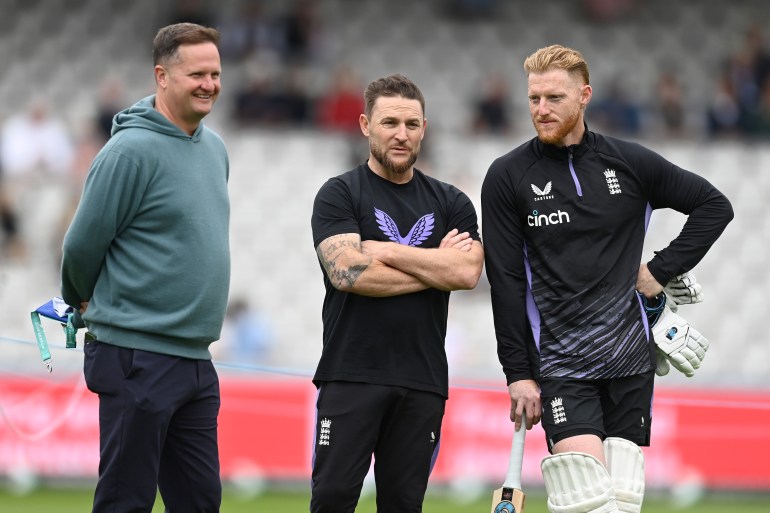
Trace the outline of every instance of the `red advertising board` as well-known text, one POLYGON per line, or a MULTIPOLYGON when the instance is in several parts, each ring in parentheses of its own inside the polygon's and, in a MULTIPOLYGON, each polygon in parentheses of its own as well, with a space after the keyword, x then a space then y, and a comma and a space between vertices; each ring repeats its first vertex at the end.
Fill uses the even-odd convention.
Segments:
MULTIPOLYGON (((693 483, 713 488, 759 490, 770 489, 770 391, 675 390, 658 388, 654 402, 652 447, 645 449, 648 487, 693 483)), ((81 376, 75 376, 60 382, 12 377, 0 378, 0 475, 12 475, 21 469, 36 475, 55 477, 93 477, 98 467, 98 399, 86 389, 81 376)), ((222 405, 219 430, 222 477, 260 476, 272 479, 308 480, 312 463, 315 390, 307 378, 268 379, 238 378, 226 375, 221 377, 222 405)), ((442 430, 440 454, 432 476, 433 482, 498 482, 505 473, 513 428, 508 418, 509 401, 505 390, 485 385, 452 387, 442 430)), ((541 484, 539 463, 547 453, 543 431, 538 425, 527 434, 522 480, 529 484, 541 484)))

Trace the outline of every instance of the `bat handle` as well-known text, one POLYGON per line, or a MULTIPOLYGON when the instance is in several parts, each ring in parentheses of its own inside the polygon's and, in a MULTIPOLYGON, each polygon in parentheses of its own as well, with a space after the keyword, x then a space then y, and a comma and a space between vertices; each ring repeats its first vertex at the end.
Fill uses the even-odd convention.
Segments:
POLYGON ((526 433, 526 417, 523 413, 521 425, 518 431, 514 431, 510 457, 506 477, 503 486, 520 489, 521 487, 521 475, 524 450, 524 445, 526 433))

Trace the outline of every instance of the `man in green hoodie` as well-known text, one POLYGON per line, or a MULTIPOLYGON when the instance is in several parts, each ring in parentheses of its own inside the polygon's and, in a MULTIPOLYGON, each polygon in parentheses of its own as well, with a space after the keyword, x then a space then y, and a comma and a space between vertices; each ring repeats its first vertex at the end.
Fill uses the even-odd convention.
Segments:
POLYGON ((111 138, 92 162, 78 209, 64 239, 61 292, 66 303, 80 310, 88 330, 84 351, 84 372, 88 388, 99 395, 100 447, 99 479, 95 492, 93 513, 151 512, 158 488, 168 512, 219 512, 221 497, 217 436, 217 419, 220 405, 219 382, 208 347, 219 338, 225 313, 230 277, 229 238, 228 157, 222 139, 202 124, 202 119, 210 112, 220 90, 219 34, 216 30, 184 22, 159 29, 153 44, 156 93, 115 115, 111 138))

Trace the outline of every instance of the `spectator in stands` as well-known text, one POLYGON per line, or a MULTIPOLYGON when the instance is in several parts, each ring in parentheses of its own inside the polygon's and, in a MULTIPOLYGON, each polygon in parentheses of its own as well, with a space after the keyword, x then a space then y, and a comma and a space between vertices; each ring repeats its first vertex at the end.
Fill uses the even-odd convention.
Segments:
POLYGON ((751 127, 751 133, 755 136, 762 139, 766 139, 770 138, 770 80, 765 80, 763 88, 760 92, 760 96, 758 106, 754 114, 751 127))
POLYGON ((217 347, 217 352, 230 361, 243 364, 252 363, 268 363, 274 335, 268 318, 260 311, 253 308, 245 298, 239 297, 233 299, 228 306, 221 341, 221 347, 217 347))
POLYGON ((58 222, 62 215, 57 202, 50 204, 48 209, 39 209, 39 202, 45 192, 66 183, 69 179, 75 154, 75 149, 69 129, 62 119, 53 114, 47 101, 39 96, 32 100, 24 111, 11 117, 4 123, 0 132, 0 168, 2 172, 2 188, 0 201, 3 205, 5 231, 8 235, 8 251, 17 258, 29 257, 28 250, 36 246, 35 256, 43 256, 51 250, 58 222))
MULTIPOLYGON (((103 131, 104 127, 99 124, 104 120, 98 117, 84 120, 82 126, 74 132, 75 152, 70 177, 61 188, 60 192, 64 205, 62 215, 55 234, 52 253, 55 257, 54 262, 58 274, 61 260, 63 239, 75 213, 82 194, 85 181, 92 162, 109 138, 109 133, 106 140, 103 131)), ((105 113, 110 111, 105 107, 105 113)), ((112 120, 116 110, 110 118, 112 120)), ((102 111, 96 111, 98 115, 102 111)))
POLYGON ((114 115, 122 109, 124 105, 124 84, 116 77, 110 77, 102 82, 99 92, 99 97, 97 106, 96 121, 97 132, 103 143, 110 139, 114 115))
POLYGON ((746 63, 748 70, 748 77, 756 86, 756 93, 757 101, 765 84, 770 78, 770 54, 765 46, 763 26, 757 23, 751 25, 747 30, 745 35, 743 47, 738 53, 742 56, 741 60, 746 63))
POLYGON ((473 109, 472 129, 474 133, 501 135, 508 133, 511 127, 510 114, 510 92, 506 79, 499 73, 493 73, 484 77, 484 82, 481 89, 483 94, 474 100, 473 109))
POLYGON ((612 23, 624 19, 633 13, 640 0, 582 0, 581 3, 583 12, 588 20, 599 23, 612 23))
POLYGON ((306 65, 312 63, 316 56, 316 52, 320 49, 321 25, 314 4, 309 0, 296 0, 282 19, 281 24, 283 31, 285 44, 284 49, 284 57, 288 63, 296 65, 306 65))
POLYGON ((205 0, 174 0, 171 10, 165 21, 168 25, 177 23, 186 22, 192 23, 207 27, 214 25, 214 18, 209 5, 205 0))
POLYGON ((340 66, 334 70, 330 82, 330 86, 318 102, 317 109, 317 124, 321 129, 355 135, 360 139, 360 129, 358 117, 363 111, 364 107, 363 96, 363 88, 355 71, 347 66, 340 66))
POLYGON ((6 258, 13 261, 19 261, 23 259, 25 251, 24 245, 19 233, 17 214, 13 208, 10 199, 7 194, 6 185, 4 187, 2 169, 0 169, 0 262, 6 258))
MULTIPOLYGON (((278 63, 275 74, 263 72, 258 73, 246 83, 246 87, 236 92, 234 117, 241 126, 259 126, 289 128, 296 128, 309 126, 313 124, 314 108, 313 101, 306 90, 307 82, 304 68, 288 66, 278 63)), ((271 52, 261 56, 275 56, 271 52)))
MULTIPOLYGON (((752 25, 746 30, 741 46, 727 57, 724 67, 724 73, 729 83, 729 88, 735 98, 738 109, 738 129, 742 135, 750 135, 755 128, 756 112, 759 105, 761 92, 764 82, 768 80, 770 69, 770 57, 764 47, 762 28, 758 25, 752 25)), ((728 89, 723 85, 719 85, 723 90, 728 89)))
POLYGON ((600 129, 617 133, 628 136, 638 135, 641 129, 641 116, 640 107, 629 98, 620 79, 616 78, 609 83, 607 95, 599 99, 588 111, 588 115, 592 123, 596 124, 600 129))
POLYGON ((281 55, 285 46, 285 39, 284 30, 280 23, 265 9, 265 2, 261 0, 253 0, 239 3, 235 13, 225 15, 218 23, 222 37, 221 49, 223 59, 231 61, 241 61, 256 53, 272 52, 281 55))
POLYGON ((742 126, 741 121, 741 110, 734 86, 733 82, 728 72, 725 70, 719 74, 715 92, 712 95, 706 112, 708 133, 711 138, 731 138, 740 137, 745 131, 742 126))
POLYGON ((497 15, 500 2, 499 0, 450 0, 446 4, 448 11, 448 15, 455 19, 460 21, 487 20, 493 19, 497 15))
POLYGON ((0 164, 7 178, 27 176, 33 174, 52 176, 57 175, 65 175, 69 172, 74 153, 74 149, 69 131, 63 120, 52 113, 49 104, 41 97, 36 97, 30 103, 25 111, 11 117, 4 123, 0 137, 0 164))
POLYGON ((299 128, 308 127, 313 124, 314 108, 314 103, 309 94, 307 89, 310 82, 307 75, 308 71, 305 67, 289 65, 286 70, 281 86, 274 91, 274 99, 276 116, 275 120, 279 125, 299 128))
POLYGON ((741 130, 745 135, 751 132, 751 119, 758 103, 759 95, 759 86, 754 73, 754 67, 749 55, 745 50, 729 56, 727 64, 727 72, 735 94, 739 111, 739 125, 741 130))
POLYGON ((242 127, 260 125, 264 124, 269 125, 272 119, 273 103, 272 93, 273 87, 271 82, 266 78, 259 77, 247 82, 246 87, 234 93, 234 111, 233 116, 235 121, 242 127))
POLYGON ((243 63, 245 78, 243 87, 235 91, 234 96, 235 107, 234 112, 234 118, 241 126, 258 125, 270 125, 276 116, 274 102, 275 92, 285 71, 285 65, 276 51, 266 48, 252 51, 243 63))
POLYGON ((340 66, 334 70, 328 89, 316 104, 316 125, 322 130, 340 134, 347 139, 350 153, 350 164, 356 165, 365 160, 368 152, 368 147, 365 140, 361 136, 358 116, 364 111, 363 88, 355 71, 347 66, 340 66))
POLYGON ((662 120, 663 134, 666 137, 678 138, 684 136, 685 120, 685 110, 683 102, 683 91, 676 75, 671 71, 664 71, 659 76, 656 85, 656 89, 654 97, 657 102, 655 106, 657 116, 662 120))

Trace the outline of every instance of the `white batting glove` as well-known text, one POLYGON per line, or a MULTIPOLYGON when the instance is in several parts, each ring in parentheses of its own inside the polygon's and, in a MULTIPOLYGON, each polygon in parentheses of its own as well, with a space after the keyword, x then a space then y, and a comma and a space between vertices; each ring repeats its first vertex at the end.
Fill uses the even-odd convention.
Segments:
POLYGON ((670 365, 666 355, 663 351, 656 347, 656 367, 655 371, 657 376, 663 376, 667 375, 670 371, 670 365))
POLYGON ((656 374, 661 375, 667 374, 669 370, 669 364, 690 378, 701 365, 709 346, 708 340, 690 325, 680 316, 672 312, 667 303, 652 329, 654 340, 657 345, 658 359, 656 374), (659 358, 661 352, 664 359, 659 358))
POLYGON ((667 283, 664 290, 668 299, 667 303, 670 307, 672 312, 676 313, 679 305, 699 303, 703 300, 703 293, 702 286, 697 282, 694 274, 690 272, 685 273, 677 276, 667 283))

